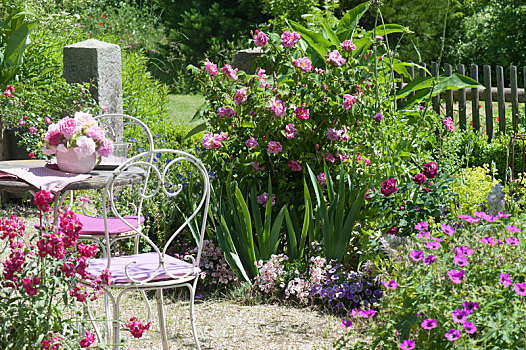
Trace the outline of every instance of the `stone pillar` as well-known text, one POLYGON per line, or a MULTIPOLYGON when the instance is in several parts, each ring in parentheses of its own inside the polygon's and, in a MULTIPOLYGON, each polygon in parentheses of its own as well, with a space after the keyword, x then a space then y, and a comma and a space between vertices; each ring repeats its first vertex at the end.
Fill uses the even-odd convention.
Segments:
POLYGON ((253 63, 256 58, 265 53, 261 48, 257 47, 257 48, 246 49, 237 51, 234 55, 232 66, 239 69, 244 71, 248 74, 255 74, 255 67, 253 67, 253 63))
POLYGON ((95 39, 90 39, 64 47, 63 52, 63 75, 67 82, 72 83, 91 83, 90 91, 93 97, 102 108, 107 108, 107 113, 123 113, 122 88, 121 50, 118 45, 106 43, 95 39))

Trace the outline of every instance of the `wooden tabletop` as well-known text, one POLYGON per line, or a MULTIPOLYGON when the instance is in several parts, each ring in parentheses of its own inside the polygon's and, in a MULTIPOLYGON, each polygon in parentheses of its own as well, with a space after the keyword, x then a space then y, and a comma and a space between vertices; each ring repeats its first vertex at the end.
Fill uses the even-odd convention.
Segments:
MULTIPOLYGON (((78 190, 101 189, 105 187, 108 180, 113 173, 113 170, 101 170, 96 168, 90 172, 91 178, 86 180, 72 183, 66 186, 62 191, 78 190)), ((137 183, 145 179, 145 173, 143 169, 135 167, 132 167, 121 173, 114 183, 116 186, 120 186, 130 184, 137 183)), ((20 180, 0 180, 0 191, 3 191, 13 193, 22 193, 28 191, 38 191, 39 189, 27 183, 20 180)), ((8 161, 0 161, 0 169, 23 168, 44 167, 47 161, 43 160, 10 160, 8 161)))

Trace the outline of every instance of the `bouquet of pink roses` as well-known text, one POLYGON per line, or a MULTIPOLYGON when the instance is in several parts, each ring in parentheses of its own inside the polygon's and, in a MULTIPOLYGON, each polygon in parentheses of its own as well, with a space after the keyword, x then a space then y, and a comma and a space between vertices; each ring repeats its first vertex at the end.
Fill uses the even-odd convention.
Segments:
POLYGON ((93 154, 96 152, 99 156, 106 157, 113 153, 113 143, 110 139, 106 138, 103 130, 98 126, 98 122, 91 114, 82 112, 76 112, 74 118, 66 117, 55 124, 50 124, 47 132, 44 138, 44 144, 42 151, 49 156, 58 152, 64 152, 72 148, 79 156, 93 154))

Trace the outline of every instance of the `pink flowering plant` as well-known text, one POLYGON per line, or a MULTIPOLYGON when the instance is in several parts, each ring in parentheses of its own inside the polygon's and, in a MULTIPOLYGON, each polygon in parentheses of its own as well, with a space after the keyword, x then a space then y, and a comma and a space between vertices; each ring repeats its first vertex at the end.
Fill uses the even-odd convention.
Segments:
POLYGON ((340 339, 337 349, 391 348, 396 349, 476 349, 492 347, 502 349, 521 349, 526 347, 524 315, 526 311, 525 261, 523 251, 526 238, 524 234, 524 223, 514 219, 502 212, 491 215, 477 210, 473 215, 459 215, 450 221, 437 224, 427 221, 421 221, 414 226, 412 236, 407 238, 403 244, 391 249, 391 267, 383 270, 387 280, 393 281, 386 287, 378 312, 373 321, 355 325, 356 332, 370 337, 370 341, 355 342, 353 336, 340 339))
POLYGON ((105 137, 104 129, 100 128, 96 119, 91 114, 82 112, 76 112, 74 118, 66 117, 62 119, 57 123, 50 124, 44 138, 44 145, 41 151, 49 156, 58 152, 64 152, 72 148, 78 155, 86 155, 95 153, 99 156, 104 157, 109 156, 113 151, 113 143, 110 139, 105 137))
POLYGON ((0 307, 2 311, 0 318, 0 349, 18 348, 51 349, 68 348, 86 348, 91 346, 95 339, 90 331, 80 333, 76 325, 84 322, 81 317, 82 308, 88 300, 96 298, 101 291, 102 278, 94 279, 92 285, 83 285, 76 282, 87 277, 87 260, 98 252, 97 246, 78 242, 79 233, 82 226, 70 208, 61 209, 57 227, 47 223, 52 220, 51 203, 53 196, 50 192, 42 191, 36 194, 35 203, 40 209, 40 230, 36 236, 28 237, 25 224, 16 215, 0 219, 0 234, 2 254, 0 265, 0 307))
POLYGON ((391 234, 401 236, 407 236, 412 233, 414 224, 431 217, 437 222, 446 217, 454 206, 456 195, 450 191, 450 185, 454 179, 447 174, 439 170, 436 162, 427 162, 419 169, 406 175, 402 174, 399 178, 387 178, 381 184, 379 189, 370 189, 365 193, 366 209, 370 213, 381 212, 384 218, 378 225, 376 220, 371 220, 372 228, 379 231, 383 234, 391 234))

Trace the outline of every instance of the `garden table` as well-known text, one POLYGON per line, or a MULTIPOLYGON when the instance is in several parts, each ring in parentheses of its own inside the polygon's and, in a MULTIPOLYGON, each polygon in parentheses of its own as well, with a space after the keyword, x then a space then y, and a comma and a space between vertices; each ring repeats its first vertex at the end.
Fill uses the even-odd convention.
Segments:
MULTIPOLYGON (((55 192, 54 218, 57 219, 58 209, 62 204, 69 191, 84 190, 103 189, 113 172, 112 168, 107 167, 96 168, 89 173, 90 178, 69 184, 59 191, 55 192)), ((20 193, 29 192, 33 195, 41 189, 19 179, 14 179, 8 180, 0 179, 0 191, 4 191, 10 193, 20 193)), ((137 167, 130 168, 122 172, 115 182, 115 185, 120 186, 131 184, 138 183, 146 178, 146 174, 143 169, 137 167)), ((0 170, 4 170, 19 168, 32 168, 45 167, 47 160, 10 160, 8 161, 0 161, 0 170)))

